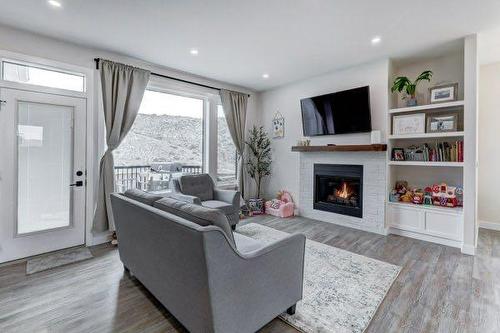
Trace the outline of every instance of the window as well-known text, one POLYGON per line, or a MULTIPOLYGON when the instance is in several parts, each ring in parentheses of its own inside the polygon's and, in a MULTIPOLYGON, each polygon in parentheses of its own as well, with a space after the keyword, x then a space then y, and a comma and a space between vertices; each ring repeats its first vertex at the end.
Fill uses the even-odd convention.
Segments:
POLYGON ((123 191, 129 188, 139 188, 151 192, 168 190, 171 178, 177 175, 202 173, 203 167, 204 100, 150 90, 146 90, 138 115, 130 131, 118 148, 114 151, 115 165, 115 181, 117 191, 123 191))
POLYGON ((81 92, 85 92, 85 77, 83 74, 79 74, 66 72, 53 68, 44 68, 31 65, 6 61, 2 61, 2 79, 8 81, 30 84, 48 87, 68 90, 81 92))
POLYGON ((225 183, 230 182, 234 183, 236 179, 237 157, 236 149, 229 131, 223 110, 222 105, 217 105, 217 131, 218 135, 217 154, 217 181, 225 183))

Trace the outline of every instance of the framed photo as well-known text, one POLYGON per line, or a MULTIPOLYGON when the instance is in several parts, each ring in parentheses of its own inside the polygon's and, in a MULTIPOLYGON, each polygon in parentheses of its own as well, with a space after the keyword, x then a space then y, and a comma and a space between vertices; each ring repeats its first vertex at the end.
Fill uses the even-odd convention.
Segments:
POLYGON ((281 114, 280 112, 276 112, 276 113, 273 118, 272 122, 272 126, 273 138, 283 138, 284 136, 284 118, 281 114))
POLYGON ((425 133, 425 113, 418 113, 420 114, 401 115, 397 116, 393 116, 393 135, 417 134, 421 134, 425 133))
POLYGON ((458 83, 451 84, 438 86, 429 88, 430 98, 430 104, 438 103, 454 101, 458 99, 458 83))
POLYGON ((404 149, 402 148, 393 148, 392 151, 392 160, 395 161, 403 161, 405 160, 405 156, 404 149))
POLYGON ((427 119, 427 133, 446 132, 450 132, 457 131, 458 113, 448 113, 450 114, 433 115, 429 115, 427 119))

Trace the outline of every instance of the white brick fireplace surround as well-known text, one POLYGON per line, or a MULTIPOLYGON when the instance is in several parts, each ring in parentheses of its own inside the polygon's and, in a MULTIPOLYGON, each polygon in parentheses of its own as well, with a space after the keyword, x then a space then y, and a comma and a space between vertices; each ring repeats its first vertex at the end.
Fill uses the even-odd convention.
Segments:
POLYGON ((300 153, 300 173, 299 186, 300 190, 299 201, 299 215, 310 218, 326 222, 332 223, 381 234, 386 234, 385 223, 386 173, 386 152, 307 152, 305 153, 300 153), (334 164, 363 165, 363 217, 359 218, 313 209, 314 194, 313 183, 314 164, 334 164))

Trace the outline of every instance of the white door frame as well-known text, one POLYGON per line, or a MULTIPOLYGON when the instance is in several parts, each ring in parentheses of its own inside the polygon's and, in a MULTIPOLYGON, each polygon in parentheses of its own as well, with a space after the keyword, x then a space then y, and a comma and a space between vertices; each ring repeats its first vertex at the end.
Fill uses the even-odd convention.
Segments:
POLYGON ((86 113, 86 98, 72 97, 8 88, 1 88, 1 96, 7 103, 2 105, 0 117, 4 121, 1 134, 5 141, 4 149, 9 157, 3 161, 2 171, 7 173, 5 178, 1 183, 6 186, 1 189, 4 196, 2 208, 2 214, 6 219, 1 221, 4 232, 2 236, 3 250, 0 256, 2 262, 24 258, 30 256, 78 245, 85 244, 85 220, 86 198, 85 187, 68 188, 70 210, 69 225, 38 230, 27 230, 20 235, 19 230, 19 207, 20 203, 18 195, 20 190, 18 141, 19 107, 20 102, 36 105, 52 105, 72 108, 71 133, 71 143, 72 147, 71 162, 71 172, 65 176, 70 176, 65 182, 68 186, 72 182, 79 180, 83 182, 84 178, 75 174, 75 170, 83 170, 86 166, 85 154, 86 148, 86 113))
MULTIPOLYGON (((95 203, 94 199, 96 179, 96 170, 98 176, 98 171, 95 167, 99 165, 98 157, 94 158, 100 152, 99 147, 104 145, 104 125, 95 114, 100 109, 98 101, 94 96, 96 91, 98 75, 94 75, 96 71, 91 67, 85 67, 47 59, 17 53, 4 50, 0 50, 0 61, 8 60, 38 65, 50 68, 54 68, 66 71, 80 73, 85 75, 85 92, 79 92, 21 83, 6 81, 2 80, 2 69, 0 65, 0 87, 51 94, 73 97, 86 98, 86 154, 85 158, 86 170, 85 203, 85 245, 90 246, 101 243, 107 239, 107 234, 103 235, 99 238, 92 234, 92 223, 95 203)), ((93 60, 90 60, 88 65, 93 66, 93 60)))

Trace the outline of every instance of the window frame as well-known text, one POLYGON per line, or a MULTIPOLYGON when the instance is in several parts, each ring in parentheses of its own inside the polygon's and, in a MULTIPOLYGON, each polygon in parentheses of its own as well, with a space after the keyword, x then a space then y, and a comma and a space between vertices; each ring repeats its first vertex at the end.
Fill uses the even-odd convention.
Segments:
POLYGON ((87 96, 88 84, 88 74, 82 71, 67 69, 69 65, 63 68, 53 65, 11 58, 9 57, 0 57, 0 80, 3 85, 14 85, 14 88, 21 86, 24 87, 29 86, 37 90, 41 89, 48 90, 53 90, 57 92, 65 91, 65 95, 75 95, 78 97, 83 97, 87 96), (15 81, 4 79, 4 63, 34 68, 48 71, 56 73, 66 74, 81 77, 82 79, 82 91, 60 88, 23 82, 15 81))
POLYGON ((203 173, 208 173, 216 183, 217 186, 228 188, 235 188, 237 185, 237 163, 235 163, 235 177, 233 181, 219 182, 217 178, 218 150, 218 142, 217 105, 222 105, 218 91, 196 86, 159 77, 151 76, 150 80, 146 88, 146 90, 186 97, 199 99, 203 100, 203 108, 204 108, 202 128, 203 128, 202 136, 202 169, 203 173))
POLYGON ((206 146, 205 141, 207 130, 207 106, 208 100, 204 95, 190 92, 176 90, 171 88, 167 86, 163 86, 156 84, 151 84, 151 80, 146 89, 146 91, 150 91, 177 96, 201 100, 203 101, 202 131, 202 153, 201 164, 202 172, 207 172, 206 157, 206 146))

